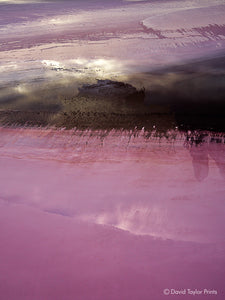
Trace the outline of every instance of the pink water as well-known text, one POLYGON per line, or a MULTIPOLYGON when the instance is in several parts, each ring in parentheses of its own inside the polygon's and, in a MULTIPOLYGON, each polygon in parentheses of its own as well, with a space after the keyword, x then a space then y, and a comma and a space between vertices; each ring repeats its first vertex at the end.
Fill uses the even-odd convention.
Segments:
POLYGON ((225 151, 223 143, 211 143, 207 141, 199 147, 186 145, 182 133, 176 133, 176 139, 159 139, 153 136, 147 139, 142 131, 137 133, 135 138, 130 132, 120 132, 112 131, 103 137, 104 132, 82 132, 33 129, 2 129, 0 145, 0 220, 1 224, 0 229, 0 291, 1 299, 7 300, 24 299, 40 300, 75 299, 171 299, 175 297, 193 299, 194 295, 188 294, 188 290, 201 290, 202 294, 196 295, 197 299, 224 299, 224 212, 225 151), (174 295, 166 296, 162 293, 165 288, 186 291, 186 295, 174 295), (204 289, 218 292, 209 295, 204 289))

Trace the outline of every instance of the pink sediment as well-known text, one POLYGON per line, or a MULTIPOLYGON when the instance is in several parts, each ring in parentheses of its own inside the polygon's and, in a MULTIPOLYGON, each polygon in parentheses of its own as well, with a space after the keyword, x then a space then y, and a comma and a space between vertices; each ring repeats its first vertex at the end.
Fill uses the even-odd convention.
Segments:
MULTIPOLYGON (((0 193, 1 217, 0 238, 1 242, 0 255, 1 259, 0 292, 2 299, 12 300, 17 299, 53 299, 165 299, 164 289, 186 290, 186 298, 194 299, 187 289, 216 290, 217 294, 214 299, 224 299, 224 201, 225 160, 223 136, 221 143, 205 142, 197 146, 185 144, 185 135, 176 131, 168 133, 168 138, 158 138, 154 133, 149 138, 144 131, 131 132, 114 131, 108 132, 42 129, 16 129, 0 128, 0 193)), ((205 299, 206 295, 202 292, 197 299, 205 299)))

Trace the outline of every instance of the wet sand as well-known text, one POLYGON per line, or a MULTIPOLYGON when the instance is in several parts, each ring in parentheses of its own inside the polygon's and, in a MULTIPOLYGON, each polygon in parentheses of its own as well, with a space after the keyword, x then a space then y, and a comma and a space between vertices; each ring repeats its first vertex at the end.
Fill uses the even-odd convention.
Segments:
POLYGON ((176 1, 116 2, 113 6, 110 2, 92 1, 81 2, 77 1, 53 1, 40 3, 1 5, 0 20, 0 72, 1 76, 0 91, 0 125, 8 124, 53 125, 70 128, 74 127, 100 129, 120 128, 133 129, 133 124, 141 129, 144 126, 150 128, 155 125, 165 130, 177 127, 181 129, 198 129, 224 131, 224 80, 225 76, 224 55, 224 1, 200 0, 196 2, 190 1, 176 1), (138 89, 145 88, 147 101, 154 113, 165 113, 162 117, 152 115, 142 122, 138 116, 113 116, 109 110, 107 117, 101 114, 88 116, 84 112, 82 116, 76 111, 59 120, 51 122, 53 115, 63 111, 63 99, 75 100, 79 87, 87 83, 94 84, 99 79, 108 79, 129 83, 138 89), (86 119, 93 120, 87 125, 86 119))

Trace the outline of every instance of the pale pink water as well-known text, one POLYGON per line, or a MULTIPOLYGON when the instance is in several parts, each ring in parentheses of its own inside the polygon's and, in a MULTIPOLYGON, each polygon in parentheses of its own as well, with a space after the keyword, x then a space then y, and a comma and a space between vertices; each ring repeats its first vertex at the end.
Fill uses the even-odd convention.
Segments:
POLYGON ((184 146, 184 136, 177 132, 175 140, 158 139, 153 137, 146 139, 143 132, 137 132, 136 138, 128 132, 121 133, 113 131, 103 138, 104 132, 81 132, 32 129, 2 129, 0 145, 0 223, 0 291, 1 299, 9 300, 64 299, 170 299, 183 297, 193 299, 194 295, 166 296, 162 293, 165 288, 180 290, 186 289, 216 290, 218 294, 194 296, 198 299, 224 299, 224 219, 224 194, 225 168, 224 143, 207 143, 197 147, 184 146))

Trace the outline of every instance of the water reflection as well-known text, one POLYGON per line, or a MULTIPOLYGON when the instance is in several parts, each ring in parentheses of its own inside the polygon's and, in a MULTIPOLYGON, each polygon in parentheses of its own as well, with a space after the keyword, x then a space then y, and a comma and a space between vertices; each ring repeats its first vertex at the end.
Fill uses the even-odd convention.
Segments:
POLYGON ((176 240, 203 241, 205 242, 223 240, 224 214, 222 207, 224 200, 224 173, 225 167, 224 144, 211 141, 212 137, 207 137, 210 142, 189 145, 189 150, 183 146, 184 138, 177 131, 177 139, 171 140, 150 136, 146 138, 144 130, 135 132, 135 136, 129 131, 117 131, 105 132, 103 138, 103 132, 83 131, 65 131, 33 129, 7 129, 1 128, 1 135, 0 162, 2 167, 0 173, 0 197, 6 205, 20 205, 31 206, 41 211, 67 218, 72 218, 85 222, 111 226, 128 231, 136 235, 149 235, 162 238, 170 238, 176 240))
POLYGON ((201 181, 208 177, 209 170, 209 164, 208 153, 206 147, 202 146, 196 147, 198 146, 194 146, 190 148, 190 153, 192 157, 192 162, 195 176, 197 180, 201 181))
POLYGON ((219 170, 222 177, 225 178, 225 154, 224 139, 223 134, 219 134, 213 137, 210 137, 206 134, 203 133, 191 135, 190 132, 187 136, 187 140, 190 146, 190 153, 192 158, 192 162, 195 176, 197 180, 201 181, 207 178, 209 173, 209 161, 210 159, 214 160, 219 170))

